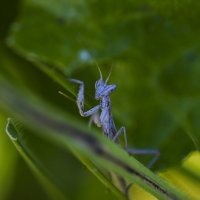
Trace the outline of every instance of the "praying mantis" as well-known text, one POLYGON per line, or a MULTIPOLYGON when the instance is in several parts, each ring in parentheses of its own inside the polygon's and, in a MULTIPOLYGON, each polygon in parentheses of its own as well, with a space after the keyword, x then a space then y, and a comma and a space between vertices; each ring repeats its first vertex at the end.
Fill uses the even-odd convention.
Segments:
POLYGON ((146 155, 153 155, 153 158, 148 164, 149 169, 157 160, 160 154, 158 150, 154 149, 138 149, 128 148, 128 144, 127 140, 126 131, 125 127, 123 126, 118 130, 117 130, 113 119, 111 107, 110 94, 118 87, 114 84, 108 84, 109 78, 111 73, 110 73, 104 82, 103 77, 100 68, 98 67, 99 72, 100 76, 99 80, 96 81, 95 86, 95 99, 100 101, 100 103, 89 110, 88 111, 84 111, 84 82, 76 79, 69 79, 69 81, 75 83, 79 85, 79 89, 76 102, 81 116, 86 117, 91 116, 90 123, 90 125, 93 121, 97 126, 102 127, 102 131, 104 136, 105 136, 114 142, 118 144, 119 144, 119 137, 122 133, 124 137, 125 148, 124 146, 124 149, 131 155, 141 154, 146 155), (100 111, 100 116, 99 114, 100 111))

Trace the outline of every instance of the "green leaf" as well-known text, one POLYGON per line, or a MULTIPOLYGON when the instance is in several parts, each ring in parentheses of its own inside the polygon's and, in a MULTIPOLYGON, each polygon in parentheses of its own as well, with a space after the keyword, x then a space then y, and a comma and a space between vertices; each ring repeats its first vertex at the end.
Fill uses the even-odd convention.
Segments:
MULTIPOLYGON (((163 171, 159 173, 160 176, 164 178, 169 182, 176 185, 180 190, 184 191, 189 194, 191 199, 196 200, 200 199, 199 198, 200 192, 199 190, 200 184, 199 167, 200 153, 198 152, 193 152, 183 160, 183 165, 175 168, 171 168, 163 171)), ((133 185, 129 191, 130 200, 131 199, 136 199, 134 200, 140 199, 155 200, 156 198, 142 189, 143 188, 136 186, 138 185, 133 185)))
MULTIPOLYGON (((115 144, 105 138, 93 134, 76 120, 74 121, 70 118, 62 113, 55 110, 55 109, 42 105, 43 103, 36 99, 34 104, 30 104, 28 98, 22 95, 20 95, 15 91, 4 83, 4 81, 1 81, 0 88, 1 92, 0 97, 1 97, 0 106, 7 111, 12 110, 14 115, 21 120, 36 133, 47 140, 51 141, 60 146, 71 148, 81 152, 81 155, 84 155, 95 163, 95 165, 105 170, 113 172, 126 179, 130 182, 134 182, 147 190, 157 197, 164 199, 187 199, 187 197, 178 191, 159 177, 154 174, 140 163, 115 144)), ((17 137, 10 135, 14 138, 17 137)))
POLYGON ((22 143, 20 138, 18 137, 22 137, 23 139, 23 135, 21 136, 20 136, 11 120, 12 119, 8 119, 7 128, 6 126, 6 131, 8 135, 14 144, 17 149, 29 165, 32 169, 37 175, 37 176, 48 192, 51 199, 57 199, 62 200, 66 199, 60 191, 49 181, 47 177, 45 177, 41 171, 40 166, 41 168, 40 163, 37 163, 36 158, 35 159, 31 152, 31 149, 26 149, 25 144, 22 143))
MULTIPOLYGON (((21 154, 42 183, 52 199, 65 199, 70 196, 70 200, 76 198, 76 193, 73 188, 69 189, 71 184, 76 184, 77 188, 79 185, 78 181, 81 175, 79 167, 80 166, 76 163, 72 164, 74 162, 73 159, 70 160, 67 152, 43 139, 39 138, 39 139, 31 133, 20 128, 20 131, 17 130, 16 122, 8 118, 7 128, 6 129, 7 133, 19 152, 21 154), (75 173, 70 180, 70 173, 73 173, 69 165, 69 161, 72 166, 75 173), (74 165, 78 165, 76 171, 74 165), (66 171, 67 166, 67 173, 66 171)), ((117 196, 122 198, 123 197, 119 192, 101 173, 91 162, 79 153, 76 152, 75 149, 71 149, 78 159, 101 181, 117 196)))
POLYGON ((191 199, 197 200, 199 199, 200 191, 199 192, 200 182, 199 166, 198 164, 200 160, 200 153, 196 151, 197 152, 193 152, 186 157, 183 161, 182 165, 178 167, 169 169, 160 173, 159 174, 171 183, 173 184, 174 182, 177 186, 177 187, 189 194, 190 194, 191 199))
POLYGON ((5 134, 6 119, 2 112, 1 111, 0 118, 0 161, 0 184, 1 188, 0 193, 0 199, 2 199, 3 200, 8 198, 8 197, 14 181, 13 182, 15 175, 15 170, 17 158, 18 158, 14 148, 12 148, 12 145, 10 145, 9 141, 5 134))

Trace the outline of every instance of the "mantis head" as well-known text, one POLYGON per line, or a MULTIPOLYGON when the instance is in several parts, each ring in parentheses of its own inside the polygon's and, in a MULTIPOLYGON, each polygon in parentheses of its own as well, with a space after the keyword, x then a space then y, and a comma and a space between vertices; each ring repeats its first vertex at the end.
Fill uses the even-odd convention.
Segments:
POLYGON ((110 93, 116 89, 116 85, 115 84, 107 85, 107 83, 109 79, 111 73, 109 73, 109 74, 105 82, 104 82, 101 71, 100 72, 99 66, 98 68, 100 75, 100 79, 96 81, 95 86, 96 91, 95 95, 95 99, 97 100, 101 99, 106 96, 110 95, 110 93))

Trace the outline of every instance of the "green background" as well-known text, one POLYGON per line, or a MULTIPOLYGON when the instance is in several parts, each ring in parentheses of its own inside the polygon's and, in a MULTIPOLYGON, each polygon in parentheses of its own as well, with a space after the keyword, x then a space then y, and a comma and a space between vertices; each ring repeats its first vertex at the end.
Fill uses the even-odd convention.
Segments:
MULTIPOLYGON (((112 0, 108 1, 86 0, 37 0, 1 1, 0 12, 0 79, 5 80, 16 90, 23 94, 22 98, 32 101, 28 102, 37 106, 37 98, 44 102, 47 108, 52 106, 60 112, 64 112, 77 122, 77 126, 87 125, 88 118, 80 118, 75 101, 77 92, 77 87, 68 82, 67 78, 75 78, 85 81, 86 105, 86 110, 98 103, 94 100, 95 82, 99 77, 96 62, 100 67, 105 79, 112 67, 112 71, 109 83, 117 84, 117 89, 111 96, 113 115, 118 129, 123 125, 126 127, 129 146, 144 149, 160 149, 161 156, 152 169, 156 173, 176 168, 183 176, 188 177, 188 183, 194 181, 199 186, 200 175, 193 170, 180 169, 184 158, 194 151, 199 151, 200 143, 200 28, 200 2, 191 0, 174 1, 168 0, 163 2, 155 0, 151 1, 112 0), (67 99, 58 94, 59 90, 69 95, 67 99)), ((111 193, 69 152, 49 141, 36 135, 32 129, 23 125, 23 119, 18 124, 20 130, 28 135, 28 140, 24 135, 26 144, 37 158, 42 161, 47 170, 45 174, 63 192, 66 199, 115 199, 115 196, 111 193), (51 171, 56 171, 56 177, 52 177, 51 171)), ((4 110, 5 104, 2 100, 0 114, 0 199, 49 199, 51 195, 48 189, 44 190, 27 165, 15 149, 5 133, 6 119, 13 116, 15 111, 11 108, 4 110)), ((149 156, 137 156, 136 158, 145 165, 149 161, 149 156)), ((198 192, 191 185, 189 193, 194 200, 198 192)), ((170 176, 178 176, 174 171, 170 176)), ((197 158, 195 163, 200 164, 197 158)), ((173 181, 175 186, 177 181, 173 181)))

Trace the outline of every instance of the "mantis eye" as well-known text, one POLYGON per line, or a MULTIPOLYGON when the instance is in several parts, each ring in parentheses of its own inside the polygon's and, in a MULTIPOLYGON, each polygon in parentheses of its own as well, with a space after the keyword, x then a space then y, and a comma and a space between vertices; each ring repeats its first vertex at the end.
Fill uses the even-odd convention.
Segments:
POLYGON ((95 88, 97 89, 98 88, 104 87, 104 82, 101 80, 97 80, 95 84, 95 88))

